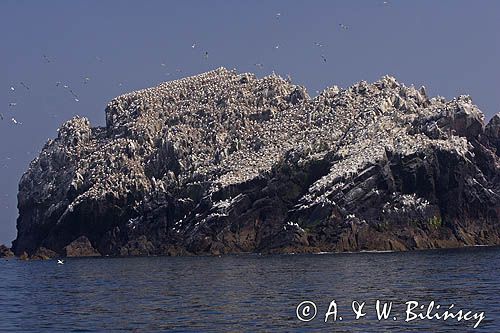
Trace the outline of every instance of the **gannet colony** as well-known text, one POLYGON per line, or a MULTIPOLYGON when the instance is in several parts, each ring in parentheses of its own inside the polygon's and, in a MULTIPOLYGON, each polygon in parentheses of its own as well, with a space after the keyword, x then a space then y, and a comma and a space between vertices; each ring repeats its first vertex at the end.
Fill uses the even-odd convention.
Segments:
POLYGON ((429 98, 425 88, 407 87, 388 75, 373 83, 360 82, 346 89, 333 86, 311 99, 304 88, 276 75, 258 79, 255 75, 220 69, 119 96, 106 105, 106 127, 92 127, 86 118, 76 117, 60 126, 57 138, 48 141, 40 154, 30 165, 19 184, 17 234, 12 249, 15 254, 37 258, 61 256, 110 255, 115 256, 217 254, 253 252, 264 253, 377 250, 399 250, 500 244, 500 113, 485 124, 483 115, 467 95, 448 101, 441 97, 429 98))

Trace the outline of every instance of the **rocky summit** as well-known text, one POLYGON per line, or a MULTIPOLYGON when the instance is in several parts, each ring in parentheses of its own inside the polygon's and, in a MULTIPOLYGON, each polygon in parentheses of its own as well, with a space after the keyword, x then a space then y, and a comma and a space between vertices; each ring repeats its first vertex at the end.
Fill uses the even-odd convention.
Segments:
POLYGON ((220 68, 209 72, 119 96, 106 105, 106 127, 92 127, 86 118, 76 117, 62 124, 54 141, 50 139, 19 182, 17 237, 12 250, 18 255, 25 252, 32 256, 38 252, 61 256, 96 255, 177 255, 257 252, 266 253, 377 250, 399 250, 500 244, 500 114, 485 124, 483 115, 467 95, 448 100, 441 97, 429 98, 425 88, 407 87, 388 75, 373 83, 360 82, 345 90, 334 86, 311 98, 303 87, 275 75, 260 78, 220 68))

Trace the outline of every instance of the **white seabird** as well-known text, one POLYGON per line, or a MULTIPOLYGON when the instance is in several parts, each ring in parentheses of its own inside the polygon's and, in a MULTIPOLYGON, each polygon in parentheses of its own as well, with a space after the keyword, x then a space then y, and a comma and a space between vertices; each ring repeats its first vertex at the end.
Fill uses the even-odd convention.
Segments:
POLYGON ((62 265, 64 264, 64 260, 58 259, 57 264, 62 265))

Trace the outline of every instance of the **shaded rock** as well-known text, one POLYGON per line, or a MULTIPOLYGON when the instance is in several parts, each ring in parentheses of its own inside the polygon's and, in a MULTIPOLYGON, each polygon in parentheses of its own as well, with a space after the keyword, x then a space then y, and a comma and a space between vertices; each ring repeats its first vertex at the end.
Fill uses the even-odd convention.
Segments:
POLYGON ((64 256, 69 257, 91 257, 102 256, 97 250, 96 251, 89 240, 86 236, 81 236, 75 240, 68 245, 64 247, 64 256))
POLYGON ((0 258, 9 258, 14 256, 14 254, 11 250, 11 249, 6 246, 2 244, 0 244, 0 258))
POLYGON ((34 254, 30 256, 30 259, 37 260, 46 260, 58 257, 59 256, 58 253, 55 252, 49 249, 43 247, 39 247, 34 254))
MULTIPOLYGON (((146 256, 150 255, 155 254, 155 248, 152 242, 148 241, 146 236, 142 235, 135 240, 129 242, 124 246, 120 250, 120 256, 146 256)), ((173 250, 168 249, 166 253, 168 255, 176 254, 178 250, 172 249, 173 250)))
POLYGON ((500 156, 500 113, 496 113, 488 123, 485 128, 485 135, 491 144, 496 150, 497 157, 498 156, 500 156))

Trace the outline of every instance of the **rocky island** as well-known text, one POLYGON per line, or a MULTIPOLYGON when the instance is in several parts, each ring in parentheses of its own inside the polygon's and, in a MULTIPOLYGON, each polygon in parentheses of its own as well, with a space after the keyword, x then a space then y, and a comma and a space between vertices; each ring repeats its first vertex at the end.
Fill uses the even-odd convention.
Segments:
POLYGON ((13 243, 13 253, 47 257, 58 256, 108 255, 115 256, 214 254, 255 252, 266 253, 378 250, 400 250, 500 244, 500 114, 496 115, 485 125, 483 115, 467 95, 448 100, 441 97, 428 98, 425 88, 407 87, 388 75, 373 83, 360 82, 346 89, 333 86, 311 99, 304 88, 275 75, 260 78, 220 68, 203 74, 161 84, 155 87, 126 94, 113 99, 106 107, 106 127, 92 127, 86 118, 76 117, 63 124, 54 140, 49 140, 19 182, 17 238, 13 243))

